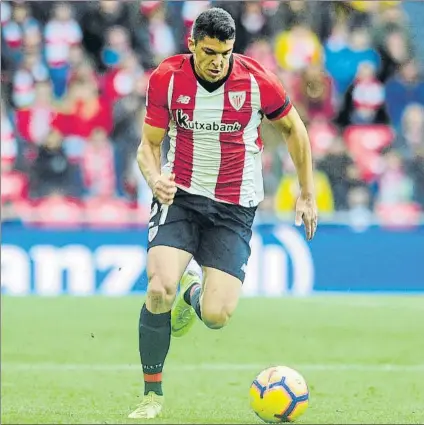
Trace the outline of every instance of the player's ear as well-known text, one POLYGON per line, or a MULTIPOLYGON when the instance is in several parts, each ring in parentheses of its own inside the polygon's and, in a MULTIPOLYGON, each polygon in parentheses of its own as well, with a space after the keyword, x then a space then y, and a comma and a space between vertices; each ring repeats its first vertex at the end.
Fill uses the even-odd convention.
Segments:
POLYGON ((188 40, 188 47, 190 51, 190 52, 194 54, 195 52, 195 42, 193 38, 191 37, 189 37, 188 40))

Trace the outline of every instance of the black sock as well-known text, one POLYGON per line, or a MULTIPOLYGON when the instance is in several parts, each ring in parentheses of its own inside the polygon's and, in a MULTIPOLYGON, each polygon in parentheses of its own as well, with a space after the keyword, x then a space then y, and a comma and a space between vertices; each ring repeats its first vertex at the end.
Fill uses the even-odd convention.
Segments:
POLYGON ((200 304, 201 286, 199 283, 195 283, 189 287, 184 294, 184 300, 193 307, 200 320, 202 320, 201 313, 200 304), (194 290, 192 289, 196 286, 197 286, 194 290))
POLYGON ((145 303, 140 311, 139 328, 139 347, 140 357, 143 369, 145 385, 144 395, 151 391, 159 395, 163 395, 162 388, 162 372, 165 359, 169 350, 171 334, 171 326, 170 322, 171 314, 170 312, 159 314, 154 314, 147 310, 145 303))

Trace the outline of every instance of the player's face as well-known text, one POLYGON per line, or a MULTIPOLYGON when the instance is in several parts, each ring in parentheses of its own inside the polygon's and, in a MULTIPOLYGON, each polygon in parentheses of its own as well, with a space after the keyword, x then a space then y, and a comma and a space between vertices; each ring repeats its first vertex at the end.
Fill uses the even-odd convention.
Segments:
POLYGON ((215 82, 220 80, 226 76, 228 71, 230 59, 234 45, 235 40, 228 40, 224 42, 214 38, 206 37, 196 43, 189 37, 188 45, 191 52, 193 53, 196 73, 205 80, 211 82, 215 82))

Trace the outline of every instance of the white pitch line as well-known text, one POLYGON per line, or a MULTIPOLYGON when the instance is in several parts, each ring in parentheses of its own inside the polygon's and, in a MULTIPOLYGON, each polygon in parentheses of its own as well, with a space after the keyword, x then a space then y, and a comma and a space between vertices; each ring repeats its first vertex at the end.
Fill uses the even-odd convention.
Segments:
MULTIPOLYGON (((104 372, 135 371, 140 370, 140 365, 132 364, 84 364, 34 363, 1 362, 1 371, 91 371, 104 372)), ((424 364, 408 365, 384 364, 290 364, 289 366, 301 371, 326 371, 330 372, 341 371, 372 372, 424 372, 424 364)), ((269 366, 277 365, 279 363, 259 364, 242 364, 220 363, 202 363, 200 364, 180 364, 182 365, 170 364, 165 366, 166 370, 174 372, 205 371, 259 371, 269 366)))

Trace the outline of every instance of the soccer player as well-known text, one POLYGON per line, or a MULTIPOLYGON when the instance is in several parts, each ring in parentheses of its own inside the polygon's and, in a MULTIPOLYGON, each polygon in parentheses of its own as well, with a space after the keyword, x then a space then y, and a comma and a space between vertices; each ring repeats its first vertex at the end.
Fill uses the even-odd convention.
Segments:
POLYGON ((313 171, 309 139, 305 127, 278 78, 252 59, 233 53, 235 37, 235 23, 230 14, 219 8, 212 8, 200 14, 195 21, 188 43, 191 54, 177 55, 164 60, 151 75, 146 102, 147 109, 137 158, 140 170, 154 193, 148 233, 148 255, 147 264, 148 284, 146 301, 141 310, 139 322, 139 349, 145 382, 144 397, 137 409, 130 414, 129 418, 156 418, 163 408, 162 372, 170 344, 171 335, 178 337, 186 333, 197 317, 210 329, 219 329, 226 325, 237 305, 250 253, 251 229, 258 203, 263 199, 263 185, 261 155, 263 146, 260 134, 261 121, 265 115, 284 137, 297 170, 301 193, 296 204, 296 225, 304 223, 307 240, 313 239, 317 224, 317 213, 314 192, 313 171), (170 138, 170 149, 167 157, 168 163, 161 169, 161 144, 167 132, 170 138), (203 283, 194 272, 184 273, 193 257, 203 269, 203 283), (177 300, 176 294, 179 283, 180 289, 177 300))

